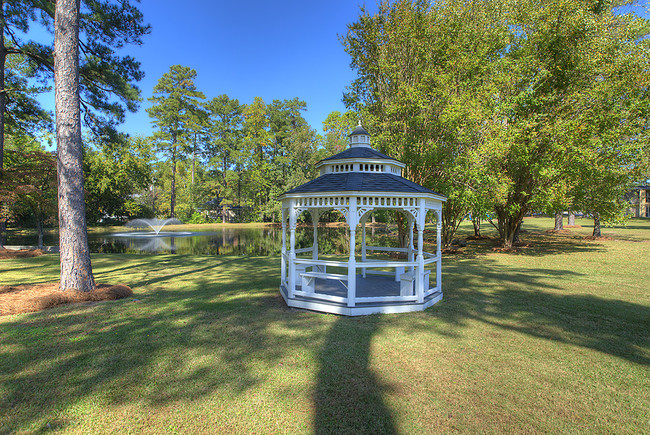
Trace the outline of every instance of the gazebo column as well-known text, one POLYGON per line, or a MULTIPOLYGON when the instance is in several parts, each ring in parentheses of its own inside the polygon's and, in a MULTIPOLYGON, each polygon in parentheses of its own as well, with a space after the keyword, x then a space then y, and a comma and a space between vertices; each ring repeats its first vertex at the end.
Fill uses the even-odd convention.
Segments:
POLYGON ((287 279, 286 281, 287 275, 287 263, 286 258, 287 250, 286 241, 287 211, 283 203, 282 212, 282 239, 281 262, 281 283, 286 285, 287 279))
POLYGON ((294 298, 294 295, 296 283, 296 266, 295 262, 296 258, 295 245, 296 221, 296 216, 295 201, 292 199, 289 206, 289 220, 290 240, 289 263, 289 279, 288 298, 290 299, 294 298))
POLYGON ((349 206, 347 219, 350 232, 350 252, 348 264, 348 299, 347 303, 348 307, 355 307, 356 289, 356 264, 355 251, 356 241, 355 239, 356 227, 358 223, 357 208, 357 197, 349 197, 349 206))
POLYGON ((419 202, 419 212, 417 217, 418 239, 417 271, 416 276, 416 292, 418 303, 424 303, 424 258, 423 253, 425 218, 426 218, 425 199, 420 197, 419 202))
POLYGON ((436 226, 436 230, 437 238, 436 236, 437 245, 436 254, 437 258, 436 265, 436 283, 437 291, 442 291, 441 282, 441 241, 442 219, 442 208, 436 210, 437 221, 436 226))
MULTIPOLYGON (((361 221, 362 229, 362 239, 361 250, 362 262, 366 263, 366 224, 367 218, 364 217, 361 221)), ((366 268, 362 268, 362 275, 364 279, 366 276, 366 268)))
MULTIPOLYGON (((313 227, 313 234, 312 257, 313 260, 318 260, 318 227, 320 215, 320 210, 311 210, 311 214, 313 227)), ((325 272, 321 266, 315 266, 311 270, 318 272, 325 272)))
MULTIPOLYGON (((414 262, 414 225, 415 221, 413 217, 409 214, 407 216, 407 220, 409 228, 409 241, 408 252, 407 257, 409 262, 414 262)), ((413 272, 415 267, 409 266, 409 271, 413 272)))

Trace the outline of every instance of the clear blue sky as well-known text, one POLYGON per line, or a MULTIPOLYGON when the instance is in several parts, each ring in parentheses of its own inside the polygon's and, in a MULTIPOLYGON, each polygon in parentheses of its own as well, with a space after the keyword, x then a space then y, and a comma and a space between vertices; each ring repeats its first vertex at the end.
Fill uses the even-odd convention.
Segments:
MULTIPOLYGON (((357 20, 362 5, 366 4, 370 11, 377 11, 376 1, 350 0, 251 0, 243 1, 213 0, 142 0, 139 6, 145 21, 152 26, 151 34, 145 37, 142 46, 130 46, 121 53, 133 55, 140 63, 146 77, 138 85, 142 92, 143 101, 137 113, 128 113, 121 130, 131 134, 150 134, 152 130, 150 120, 145 110, 150 104, 147 100, 159 78, 175 63, 197 70, 196 86, 210 99, 223 93, 244 103, 251 103, 256 95, 268 103, 275 99, 290 99, 297 97, 307 103, 307 111, 303 114, 309 124, 322 133, 322 122, 331 111, 346 109, 341 101, 345 87, 354 79, 349 57, 337 37, 346 33, 347 25, 357 20)), ((39 98, 45 108, 54 112, 53 93, 39 98)))
MULTIPOLYGON (((244 103, 250 103, 256 95, 268 103, 275 99, 289 99, 297 97, 307 103, 307 111, 304 115, 309 124, 322 133, 322 122, 331 111, 345 109, 341 101, 345 87, 354 79, 354 73, 349 67, 350 58, 344 51, 338 36, 346 33, 347 25, 357 20, 362 4, 374 13, 377 9, 375 0, 243 0, 142 0, 140 5, 145 21, 152 25, 152 33, 144 38, 143 46, 126 48, 125 52, 139 60, 146 76, 139 84, 144 99, 138 112, 134 114, 129 113, 121 129, 130 134, 151 134, 152 128, 145 110, 157 80, 175 64, 193 67, 197 72, 196 86, 210 99, 223 93, 244 103)), ((53 112, 53 94, 40 98, 44 107, 53 112)), ((647 10, 636 6, 635 12, 648 18, 647 10)))

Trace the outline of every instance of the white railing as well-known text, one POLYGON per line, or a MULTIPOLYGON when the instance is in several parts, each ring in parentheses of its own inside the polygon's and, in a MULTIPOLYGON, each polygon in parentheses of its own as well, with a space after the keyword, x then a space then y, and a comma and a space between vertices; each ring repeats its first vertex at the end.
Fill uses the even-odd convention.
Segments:
MULTIPOLYGON (((395 276, 396 271, 376 270, 379 269, 397 269, 408 270, 408 268, 413 268, 417 269, 420 264, 416 261, 367 259, 366 261, 359 261, 355 263, 355 269, 369 269, 365 273, 376 275, 395 276)), ((400 296, 393 296, 355 297, 353 301, 361 303, 402 302, 414 302, 418 300, 418 295, 400 296)), ((322 266, 324 271, 327 266, 343 268, 347 269, 349 265, 347 261, 325 260, 317 260, 305 258, 296 258, 292 261, 297 265, 303 265, 303 267, 316 266, 322 266)), ((304 297, 326 301, 347 304, 348 297, 335 296, 316 292, 307 292, 300 290, 294 290, 294 295, 304 297)), ((401 248, 379 247, 372 246, 365 248, 370 251, 401 252, 409 253, 409 248, 401 248)), ((426 265, 438 262, 442 258, 435 254, 423 252, 425 258, 424 263, 426 265)), ((440 290, 437 286, 429 289, 424 289, 424 298, 440 290)), ((296 254, 300 253, 313 252, 313 247, 296 250, 296 254)), ((282 254, 288 265, 290 261, 289 253, 282 254)), ((412 253, 418 253, 414 249, 412 253)), ((288 279, 285 285, 288 286, 288 279)))

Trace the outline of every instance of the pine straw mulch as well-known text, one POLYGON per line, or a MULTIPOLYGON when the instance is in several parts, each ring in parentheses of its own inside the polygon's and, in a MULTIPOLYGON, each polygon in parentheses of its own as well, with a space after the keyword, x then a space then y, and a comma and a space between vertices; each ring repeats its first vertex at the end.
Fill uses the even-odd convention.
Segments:
POLYGON ((91 292, 82 292, 75 290, 59 291, 59 283, 45 283, 47 284, 30 285, 0 286, 0 315, 6 315, 40 311, 61 305, 86 302, 95 302, 120 299, 129 297, 133 295, 131 288, 122 284, 113 285, 105 284, 98 284, 96 289, 91 292))
POLYGON ((40 256, 44 254, 43 250, 38 249, 34 250, 8 250, 0 247, 0 259, 28 258, 40 256))

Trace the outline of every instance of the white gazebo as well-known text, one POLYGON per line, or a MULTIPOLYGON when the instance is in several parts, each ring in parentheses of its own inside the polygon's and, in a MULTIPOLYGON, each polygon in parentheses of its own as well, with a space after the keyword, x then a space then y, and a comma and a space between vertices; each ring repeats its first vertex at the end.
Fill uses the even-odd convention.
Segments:
POLYGON ((404 164, 371 148, 369 133, 359 125, 350 135, 350 148, 319 162, 320 177, 282 194, 282 230, 281 293, 288 306, 351 316, 378 313, 394 313, 424 310, 442 299, 441 270, 441 212, 445 197, 406 179, 401 175, 404 164), (409 230, 409 242, 406 248, 366 246, 366 222, 371 212, 380 209, 396 210, 405 214, 409 230), (320 214, 329 210, 336 210, 344 215, 349 229, 350 253, 348 262, 319 259, 317 236, 320 214), (296 225, 299 215, 306 211, 311 214, 313 225, 313 246, 296 250, 296 225), (425 252, 423 238, 427 211, 433 211, 437 217, 437 246, 435 254, 425 252), (406 259, 368 259, 374 252, 395 253, 406 253, 406 259), (356 231, 361 224, 361 247, 359 254, 356 249, 356 231), (289 233, 289 246, 287 250, 287 220, 289 233), (414 229, 417 229, 417 245, 414 240, 414 229))

